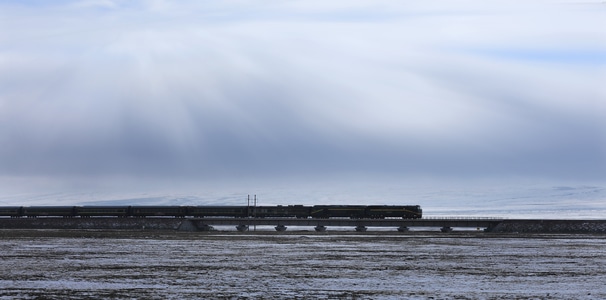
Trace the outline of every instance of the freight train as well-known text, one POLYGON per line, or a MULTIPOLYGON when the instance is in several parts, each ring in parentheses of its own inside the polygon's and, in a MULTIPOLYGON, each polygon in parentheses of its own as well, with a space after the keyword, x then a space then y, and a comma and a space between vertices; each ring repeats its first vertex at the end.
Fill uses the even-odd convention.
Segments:
POLYGON ((26 217, 30 218, 45 217, 81 218, 100 217, 140 218, 151 217, 176 217, 180 218, 191 217, 195 218, 214 217, 255 218, 267 218, 272 217, 283 218, 314 218, 325 219, 329 218, 374 219, 394 218, 417 219, 422 217, 422 208, 418 205, 407 205, 403 206, 391 205, 317 205, 311 206, 297 205, 277 206, 12 206, 0 207, 0 217, 8 217, 17 218, 26 217))

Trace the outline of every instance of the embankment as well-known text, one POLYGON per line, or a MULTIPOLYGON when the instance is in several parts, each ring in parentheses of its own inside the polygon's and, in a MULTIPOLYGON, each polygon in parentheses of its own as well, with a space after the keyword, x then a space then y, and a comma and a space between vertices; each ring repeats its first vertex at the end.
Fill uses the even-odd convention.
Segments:
POLYGON ((537 220, 514 219, 510 220, 504 220, 491 230, 491 232, 514 233, 564 233, 568 234, 573 233, 602 233, 606 234, 606 220, 537 220))

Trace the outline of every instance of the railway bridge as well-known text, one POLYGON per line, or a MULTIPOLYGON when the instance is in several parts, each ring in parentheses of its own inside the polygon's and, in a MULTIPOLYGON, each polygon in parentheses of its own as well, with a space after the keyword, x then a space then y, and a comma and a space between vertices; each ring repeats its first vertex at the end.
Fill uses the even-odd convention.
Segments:
POLYGON ((0 218, 0 230, 21 229, 116 230, 167 230, 190 231, 206 231, 213 230, 213 226, 234 226, 240 231, 247 231, 252 226, 273 226, 278 231, 287 230, 288 226, 296 226, 300 227, 311 226, 318 232, 327 231, 327 227, 354 228, 361 233, 370 227, 385 228, 392 228, 405 233, 410 228, 419 228, 423 230, 432 230, 439 229, 444 232, 449 232, 454 229, 463 228, 483 229, 488 232, 507 233, 585 233, 606 234, 606 220, 577 220, 555 219, 516 219, 453 217, 444 218, 426 217, 419 219, 357 219, 335 218, 328 219, 266 218, 186 218, 164 217, 130 218, 107 217, 75 218, 49 217, 29 218, 0 218))
POLYGON ((313 226, 315 230, 319 232, 326 231, 328 227, 353 227, 356 231, 361 232, 366 231, 368 227, 388 227, 395 228, 401 232, 408 231, 410 227, 438 227, 443 232, 450 232, 454 227, 463 228, 475 228, 490 231, 503 221, 503 219, 497 218, 433 218, 416 219, 360 219, 338 218, 323 219, 309 218, 304 219, 296 218, 189 218, 184 221, 185 224, 190 224, 197 230, 205 231, 212 230, 214 226, 236 226, 237 231, 249 231, 251 226, 259 226, 268 225, 275 226, 276 231, 284 231, 290 226, 313 226))

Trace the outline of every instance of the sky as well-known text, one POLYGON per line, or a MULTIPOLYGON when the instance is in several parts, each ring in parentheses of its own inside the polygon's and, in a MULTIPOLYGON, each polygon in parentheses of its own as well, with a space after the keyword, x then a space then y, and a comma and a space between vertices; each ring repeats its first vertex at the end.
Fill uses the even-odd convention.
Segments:
POLYGON ((462 180, 473 186, 485 181, 496 181, 605 183, 606 177, 606 3, 602 1, 500 1, 459 0, 395 1, 380 0, 290 1, 266 0, 171 1, 153 0, 16 1, 0 0, 0 184, 2 200, 21 193, 43 193, 62 190, 125 189, 140 193, 161 185, 176 188, 177 183, 228 187, 254 180, 271 189, 274 182, 338 181, 343 190, 351 189, 355 177, 367 182, 383 182, 387 179, 422 179, 435 185, 462 180))

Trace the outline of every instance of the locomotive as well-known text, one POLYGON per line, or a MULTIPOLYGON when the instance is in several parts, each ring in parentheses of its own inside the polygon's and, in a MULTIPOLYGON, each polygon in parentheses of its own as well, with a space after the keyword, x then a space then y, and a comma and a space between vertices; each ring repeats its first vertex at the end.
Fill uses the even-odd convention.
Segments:
POLYGON ((101 217, 137 218, 154 217, 175 217, 180 218, 191 217, 195 218, 214 217, 253 218, 313 218, 322 219, 335 218, 368 219, 400 218, 407 219, 417 219, 422 217, 422 208, 418 205, 367 205, 317 205, 311 206, 297 205, 277 206, 12 206, 0 207, 0 217, 20 218, 25 217, 31 218, 44 217, 82 218, 101 217))

